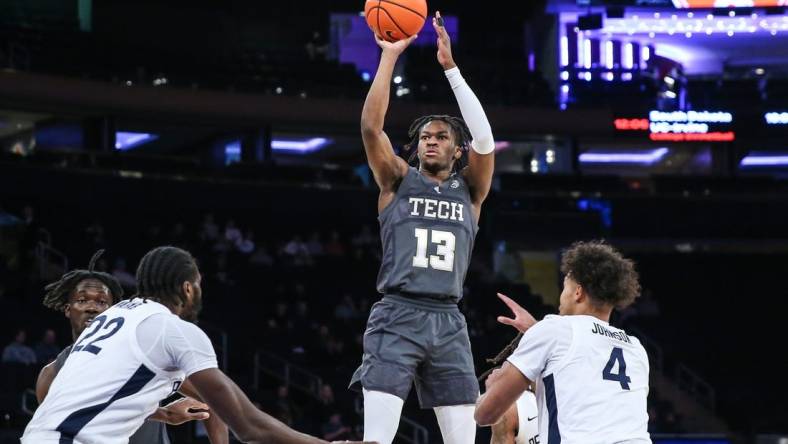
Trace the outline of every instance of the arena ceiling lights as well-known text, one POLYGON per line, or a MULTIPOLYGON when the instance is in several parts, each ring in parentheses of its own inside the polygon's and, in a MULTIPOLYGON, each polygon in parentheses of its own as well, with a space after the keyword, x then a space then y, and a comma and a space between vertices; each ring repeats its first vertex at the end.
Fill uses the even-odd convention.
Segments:
POLYGON ((788 166, 788 153, 751 152, 741 160, 740 167, 765 167, 788 166))
POLYGON ((661 147, 653 150, 625 151, 614 152, 612 151, 590 151, 580 154, 579 159, 580 163, 607 163, 630 164, 638 164, 651 165, 660 161, 671 151, 665 147, 661 147))
POLYGON ((788 32, 788 17, 763 15, 755 12, 738 16, 735 10, 730 10, 726 16, 718 16, 712 13, 690 12, 664 13, 656 12, 652 14, 630 15, 621 19, 608 19, 602 32, 607 35, 647 35, 653 39, 657 34, 678 35, 684 35, 687 39, 696 35, 706 35, 723 34, 731 37, 738 33, 761 34, 767 34, 776 35, 780 32, 788 32))
POLYGON ((120 151, 124 151, 132 149, 155 140, 159 138, 158 134, 146 133, 129 132, 117 131, 115 137, 115 148, 120 151))
POLYGON ((712 8, 749 8, 756 7, 761 8, 780 7, 785 5, 785 0, 672 0, 674 7, 678 9, 686 9, 701 8, 705 9, 712 8))

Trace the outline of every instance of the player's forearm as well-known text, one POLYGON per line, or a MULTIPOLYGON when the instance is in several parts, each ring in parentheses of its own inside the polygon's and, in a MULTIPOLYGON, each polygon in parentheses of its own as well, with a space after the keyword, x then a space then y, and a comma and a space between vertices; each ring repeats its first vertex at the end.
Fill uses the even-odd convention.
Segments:
POLYGON ((398 55, 385 51, 383 51, 377 72, 369 91, 363 108, 361 120, 362 132, 370 131, 374 132, 378 132, 383 130, 386 113, 389 105, 390 97, 390 88, 394 67, 398 58, 398 55))
POLYGON ((491 444, 514 444, 515 438, 514 430, 516 424, 512 421, 507 412, 501 419, 501 420, 491 426, 491 444))
POLYGON ((216 415, 211 415, 204 423, 209 440, 211 444, 229 444, 229 430, 226 424, 216 415))
POLYGON ((491 127, 484 110, 478 98, 470 87, 466 82, 460 73, 459 69, 456 66, 445 71, 446 75, 454 94, 461 112, 463 119, 467 125, 473 140, 473 150, 480 154, 489 154, 494 152, 494 141, 491 127))
POLYGON ((317 438, 294 430, 272 417, 255 409, 255 412, 249 412, 255 416, 250 428, 243 428, 238 431, 234 430, 239 439, 243 442, 253 444, 261 444, 265 443, 276 444, 326 444, 328 442, 317 438))

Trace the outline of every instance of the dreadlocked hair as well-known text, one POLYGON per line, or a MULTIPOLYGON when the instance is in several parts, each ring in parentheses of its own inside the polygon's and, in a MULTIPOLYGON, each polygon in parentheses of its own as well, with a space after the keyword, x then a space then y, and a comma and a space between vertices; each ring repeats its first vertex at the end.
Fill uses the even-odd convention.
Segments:
POLYGON ((188 251, 172 246, 162 246, 149 251, 141 260, 136 272, 137 296, 146 299, 155 299, 167 305, 182 305, 187 301, 182 289, 183 283, 187 281, 193 282, 198 277, 198 269, 195 259, 188 251))
POLYGON ((507 346, 503 348, 501 352, 493 358, 486 359, 486 362, 494 366, 488 370, 481 375, 477 380, 482 381, 488 377, 494 370, 502 365, 506 360, 514 351, 517 347, 520 341, 523 336, 523 333, 519 333, 507 346))
POLYGON ((94 270, 97 261, 105 250, 99 249, 91 258, 87 269, 76 269, 64 274, 60 279, 45 286, 45 293, 43 305, 54 310, 63 311, 68 303, 70 295, 81 281, 88 279, 94 279, 99 281, 108 287, 113 304, 116 303, 122 299, 124 292, 120 283, 115 277, 110 274, 102 272, 98 272, 94 270))
POLYGON ((435 121, 441 121, 447 123, 450 127, 455 140, 455 144, 461 147, 463 154, 461 158, 454 162, 453 172, 462 170, 466 162, 467 155, 472 139, 469 129, 464 121, 460 118, 447 115, 427 115, 418 118, 412 123, 408 130, 409 141, 405 146, 409 153, 408 163, 413 166, 418 166, 419 162, 418 155, 418 147, 421 129, 430 122, 435 121))

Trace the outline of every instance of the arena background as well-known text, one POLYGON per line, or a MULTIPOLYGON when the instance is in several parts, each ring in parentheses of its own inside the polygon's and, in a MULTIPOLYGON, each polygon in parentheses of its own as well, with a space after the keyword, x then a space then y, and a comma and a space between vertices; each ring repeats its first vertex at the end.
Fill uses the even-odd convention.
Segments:
MULTIPOLYGON (((43 286, 71 267, 84 267, 95 249, 108 250, 98 267, 117 275, 132 293, 135 264, 146 250, 163 243, 182 246, 197 255, 204 275, 205 307, 200 324, 211 336, 224 369, 267 411, 300 430, 320 436, 347 426, 346 438, 360 436, 359 395, 345 388, 361 357, 360 340, 370 305, 378 299, 374 286, 379 260, 375 187, 365 161, 358 130, 361 106, 379 53, 360 13, 362 1, 253 2, 248 0, 182 1, 2 0, 0 12, 0 347, 11 343, 24 330, 24 341, 38 352, 37 364, 0 363, 0 442, 16 442, 36 405, 31 390, 37 373, 54 350, 70 343, 64 316, 42 307, 43 286)), ((482 3, 432 0, 429 9, 444 12, 459 66, 487 109, 498 145, 494 190, 484 207, 462 309, 468 319, 478 374, 514 334, 494 321, 505 308, 494 296, 505 292, 539 316, 557 311, 560 250, 576 240, 604 238, 636 260, 644 290, 637 305, 615 315, 613 323, 637 335, 649 350, 652 371, 649 430, 657 443, 786 443, 788 432, 785 278, 788 274, 788 14, 778 3, 734 5, 657 0, 597 0, 482 3)), ((435 55, 434 36, 427 27, 397 68, 386 131, 400 147, 411 119, 430 112, 459 114, 435 55)), ((408 400, 397 441, 416 444, 441 442, 434 415, 408 400)), ((207 442, 199 428, 193 424, 169 428, 175 443, 207 442)), ((489 432, 481 428, 476 441, 489 442, 489 432)))

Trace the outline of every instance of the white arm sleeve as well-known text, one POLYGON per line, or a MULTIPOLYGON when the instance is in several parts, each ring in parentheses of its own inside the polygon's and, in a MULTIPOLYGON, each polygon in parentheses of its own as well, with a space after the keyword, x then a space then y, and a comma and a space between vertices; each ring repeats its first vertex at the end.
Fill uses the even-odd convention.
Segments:
POLYGON ((537 380, 550 365, 560 361, 567 353, 571 344, 572 330, 570 324, 562 320, 560 316, 548 316, 526 331, 517 348, 507 360, 532 382, 537 380))
POLYGON ((193 324, 182 320, 174 316, 165 314, 157 314, 151 316, 140 323, 137 329, 137 339, 142 351, 154 365, 165 371, 181 370, 188 376, 201 370, 212 368, 218 368, 217 358, 210 340, 200 328, 193 324))
POLYGON ((462 76, 458 68, 455 67, 445 71, 446 76, 454 93, 463 118, 469 129, 473 140, 471 144, 472 149, 480 154, 489 154, 494 151, 495 145, 492 132, 491 127, 481 104, 477 97, 468 85, 462 76))

